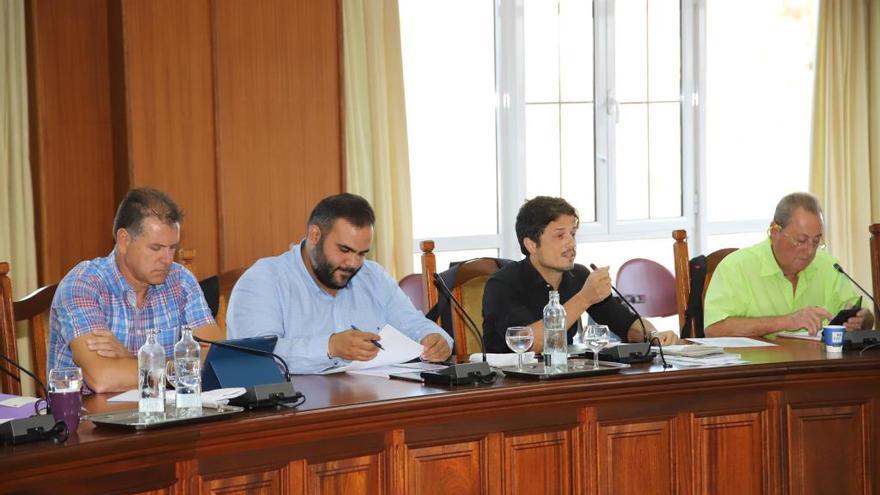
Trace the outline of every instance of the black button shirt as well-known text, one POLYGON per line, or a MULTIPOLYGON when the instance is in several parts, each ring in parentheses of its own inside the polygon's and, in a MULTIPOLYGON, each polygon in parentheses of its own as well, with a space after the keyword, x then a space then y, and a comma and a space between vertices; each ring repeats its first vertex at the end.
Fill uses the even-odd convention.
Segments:
MULTIPOLYGON (((543 309, 549 301, 549 291, 553 290, 527 258, 505 266, 490 277, 485 286, 482 309, 484 338, 486 345, 486 352, 495 353, 505 353, 512 352, 507 346, 505 340, 506 328, 513 326, 525 326, 542 319, 543 309)), ((619 301, 611 296, 606 299, 588 308, 587 312, 597 323, 606 325, 625 342, 628 330, 636 319, 635 315, 619 301)), ((559 287, 560 301, 563 305, 583 287, 590 271, 584 266, 576 264, 572 270, 563 274, 559 287)), ((580 322, 578 317, 567 331, 569 345, 571 343, 580 322)))

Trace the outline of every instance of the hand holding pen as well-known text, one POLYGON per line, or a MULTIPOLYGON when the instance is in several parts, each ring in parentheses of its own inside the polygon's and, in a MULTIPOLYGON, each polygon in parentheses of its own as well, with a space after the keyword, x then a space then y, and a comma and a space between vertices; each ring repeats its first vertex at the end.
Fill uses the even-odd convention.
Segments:
POLYGON ((367 361, 374 358, 382 347, 378 342, 380 336, 375 333, 361 331, 352 325, 351 329, 338 332, 330 336, 328 343, 328 356, 341 358, 354 361, 367 361))
MULTIPOLYGON (((374 346, 381 350, 385 350, 384 348, 381 344, 378 339, 374 340, 370 340, 374 346)), ((354 325, 352 323, 351 328, 353 329, 360 332, 364 332, 363 331, 354 325)))

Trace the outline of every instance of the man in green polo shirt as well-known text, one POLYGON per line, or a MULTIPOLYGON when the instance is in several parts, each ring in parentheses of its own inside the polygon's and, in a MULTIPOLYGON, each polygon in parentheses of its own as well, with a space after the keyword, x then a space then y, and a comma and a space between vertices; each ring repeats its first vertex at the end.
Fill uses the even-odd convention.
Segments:
MULTIPOLYGON (((753 246, 738 250, 725 257, 717 267, 710 282, 704 302, 704 324, 706 337, 741 336, 774 338, 779 331, 805 329, 812 335, 816 335, 823 325, 842 309, 853 305, 859 299, 850 282, 832 266, 838 261, 823 249, 823 215, 817 199, 809 193, 793 193, 784 197, 777 206, 773 221, 768 230, 768 238, 753 246)), ((844 323, 848 330, 853 330, 872 327, 874 319, 870 311, 863 309, 844 323)))

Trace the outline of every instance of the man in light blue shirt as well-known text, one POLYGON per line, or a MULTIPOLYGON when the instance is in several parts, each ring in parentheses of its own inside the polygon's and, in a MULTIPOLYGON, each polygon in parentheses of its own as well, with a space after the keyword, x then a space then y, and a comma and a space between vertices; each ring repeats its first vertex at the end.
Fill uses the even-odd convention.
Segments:
POLYGON ((452 340, 445 332, 416 309, 394 280, 376 262, 364 260, 372 242, 375 216, 369 203, 362 197, 346 193, 328 197, 319 202, 310 215, 306 238, 284 254, 259 260, 243 274, 234 287, 227 312, 227 330, 230 338, 278 335, 275 352, 287 360, 292 373, 309 374, 353 360, 368 361, 377 355, 378 330, 388 323, 424 346, 423 359, 431 361, 445 361, 451 353, 452 340))

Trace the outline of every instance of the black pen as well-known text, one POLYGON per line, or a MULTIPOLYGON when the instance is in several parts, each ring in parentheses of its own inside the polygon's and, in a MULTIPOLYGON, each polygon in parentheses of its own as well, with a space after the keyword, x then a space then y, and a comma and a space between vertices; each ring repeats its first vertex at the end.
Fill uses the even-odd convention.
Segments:
MULTIPOLYGON (((384 348, 378 340, 371 340, 371 341, 375 346, 381 350, 385 350, 384 348)), ((359 328, 352 324, 351 328, 357 331, 362 332, 359 328)))

